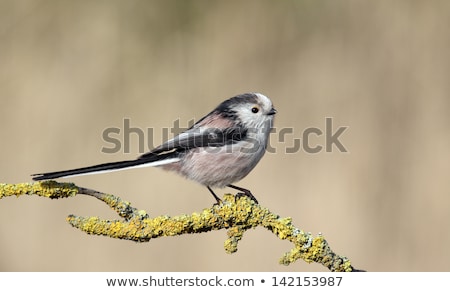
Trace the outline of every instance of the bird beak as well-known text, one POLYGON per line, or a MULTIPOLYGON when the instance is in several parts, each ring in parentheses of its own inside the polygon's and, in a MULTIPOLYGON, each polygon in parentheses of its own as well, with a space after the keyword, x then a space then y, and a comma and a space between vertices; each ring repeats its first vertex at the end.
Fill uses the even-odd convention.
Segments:
POLYGON ((273 115, 277 113, 277 110, 274 108, 273 108, 266 114, 269 115, 273 115))

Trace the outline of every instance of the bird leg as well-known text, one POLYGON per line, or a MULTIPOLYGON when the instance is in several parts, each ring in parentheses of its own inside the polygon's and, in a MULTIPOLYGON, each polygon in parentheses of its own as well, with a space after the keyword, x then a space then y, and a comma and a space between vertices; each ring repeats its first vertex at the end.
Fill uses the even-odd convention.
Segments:
POLYGON ((217 204, 221 204, 222 202, 222 201, 214 192, 208 185, 207 187, 208 189, 216 200, 217 202, 217 204))
POLYGON ((237 196, 246 196, 252 200, 256 203, 258 204, 258 202, 256 198, 254 196, 250 191, 250 190, 245 189, 234 185, 229 184, 228 187, 241 191, 243 193, 238 193, 237 196))

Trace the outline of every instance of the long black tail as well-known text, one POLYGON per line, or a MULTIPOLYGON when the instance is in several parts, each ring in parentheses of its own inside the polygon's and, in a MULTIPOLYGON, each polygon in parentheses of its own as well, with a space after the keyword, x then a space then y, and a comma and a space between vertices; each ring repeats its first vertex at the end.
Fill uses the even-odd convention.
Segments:
POLYGON ((36 174, 32 174, 34 181, 46 180, 58 178, 62 177, 75 176, 80 175, 114 171, 129 168, 161 165, 173 162, 177 160, 176 158, 164 157, 157 155, 151 156, 140 158, 133 160, 115 162, 107 163, 86 167, 68 170, 52 172, 36 174))

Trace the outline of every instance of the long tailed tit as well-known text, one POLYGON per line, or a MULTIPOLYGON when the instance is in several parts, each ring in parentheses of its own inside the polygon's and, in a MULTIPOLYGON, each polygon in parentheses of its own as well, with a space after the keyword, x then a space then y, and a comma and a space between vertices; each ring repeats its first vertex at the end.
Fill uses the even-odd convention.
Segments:
POLYGON ((134 160, 123 161, 108 163, 68 170, 38 174, 34 174, 33 180, 38 181, 73 176, 113 171, 131 168, 154 166, 175 172, 187 178, 206 186, 216 200, 220 203, 220 200, 211 188, 216 187, 220 188, 229 187, 236 189, 257 202, 249 190, 232 185, 246 176, 256 165, 264 155, 273 121, 275 110, 270 99, 261 93, 245 93, 226 100, 187 130, 134 160))

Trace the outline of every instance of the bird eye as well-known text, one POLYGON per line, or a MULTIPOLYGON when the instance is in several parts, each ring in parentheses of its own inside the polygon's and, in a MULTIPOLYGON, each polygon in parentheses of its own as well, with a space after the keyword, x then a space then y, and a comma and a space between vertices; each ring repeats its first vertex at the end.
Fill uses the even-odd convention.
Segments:
POLYGON ((259 108, 258 107, 254 107, 251 109, 252 113, 258 113, 259 112, 259 108))

